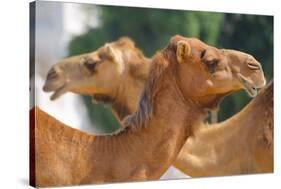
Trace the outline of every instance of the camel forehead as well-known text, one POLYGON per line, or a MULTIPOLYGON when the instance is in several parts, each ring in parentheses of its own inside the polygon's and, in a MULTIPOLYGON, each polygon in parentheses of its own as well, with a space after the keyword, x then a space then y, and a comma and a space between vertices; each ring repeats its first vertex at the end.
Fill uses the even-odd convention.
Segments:
MULTIPOLYGON (((98 56, 102 56, 107 57, 105 56, 109 55, 108 47, 109 47, 114 50, 117 50, 114 52, 117 52, 117 55, 121 56, 136 54, 143 56, 140 50, 135 47, 135 44, 133 40, 128 37, 124 36, 126 37, 122 37, 115 41, 106 43, 101 47, 95 51, 94 51, 91 53, 90 54, 92 58, 101 58, 98 56)), ((123 57, 118 57, 121 58, 125 58, 123 57)))
MULTIPOLYGON (((108 50, 107 48, 109 47, 115 49, 117 48, 113 47, 112 43, 106 43, 106 44, 94 51, 88 54, 88 57, 96 60, 107 59, 107 57, 109 57, 109 55, 110 55, 108 50)), ((111 59, 108 59, 108 61, 109 60, 111 59)))
POLYGON ((116 50, 119 50, 121 54, 124 51, 122 50, 134 49, 134 45, 135 45, 133 40, 132 40, 128 37, 122 37, 116 41, 112 42, 105 43, 104 45, 96 50, 89 53, 85 54, 85 56, 87 55, 93 58, 100 55, 104 55, 106 56, 108 54, 107 47, 110 47, 116 50))
POLYGON ((235 50, 226 50, 232 54, 237 56, 250 58, 254 60, 256 60, 253 56, 247 53, 241 51, 235 50))
POLYGON ((208 46, 205 50, 204 48, 205 51, 204 58, 206 60, 214 58, 218 58, 216 59, 222 58, 223 54, 224 55, 223 51, 221 51, 218 49, 214 47, 209 46, 209 48, 208 46))
POLYGON ((105 43, 104 46, 100 47, 98 50, 93 52, 93 54, 95 54, 100 55, 105 54, 105 55, 109 53, 108 48, 112 48, 112 49, 120 52, 121 54, 125 48, 126 49, 128 48, 126 47, 125 47, 116 42, 112 42, 110 43, 105 43))
POLYGON ((135 45, 134 41, 128 37, 122 37, 117 40, 118 41, 112 42, 112 44, 120 46, 134 47, 135 45))
MULTIPOLYGON (((113 45, 111 43, 107 43, 104 45, 104 49, 107 49, 102 52, 102 53, 104 52, 109 53, 109 52, 108 48, 112 49, 110 50, 111 56, 115 57, 113 58, 112 58, 109 60, 117 64, 117 69, 119 73, 123 73, 125 69, 125 65, 123 56, 123 52, 122 49, 117 48, 113 45)), ((99 55, 102 56, 102 54, 99 55)), ((104 55, 107 56, 107 54, 104 55)))
POLYGON ((117 40, 112 42, 106 43, 105 43, 104 47, 106 46, 110 46, 114 48, 121 49, 133 49, 135 48, 135 44, 133 40, 128 37, 122 37, 117 40))
POLYGON ((213 56, 219 58, 221 58, 225 56, 234 56, 238 58, 244 59, 246 58, 256 60, 253 56, 247 53, 236 50, 224 49, 219 49, 213 46, 209 45, 205 43, 199 39, 195 38, 188 38, 181 36, 175 36, 174 38, 173 36, 172 42, 175 43, 179 41, 185 41, 189 43, 193 49, 197 50, 200 52, 202 52, 202 50, 206 50, 206 55, 213 56), (226 54, 223 52, 227 51, 228 53, 226 54))

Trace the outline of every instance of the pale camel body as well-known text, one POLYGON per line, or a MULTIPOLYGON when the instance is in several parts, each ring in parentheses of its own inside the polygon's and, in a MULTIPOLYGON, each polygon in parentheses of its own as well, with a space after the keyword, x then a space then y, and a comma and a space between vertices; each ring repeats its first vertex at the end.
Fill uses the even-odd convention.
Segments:
POLYGON ((265 89, 242 110, 234 116, 224 122, 207 126, 203 124, 201 127, 194 127, 192 136, 190 136, 182 149, 173 165, 185 173, 193 177, 212 176, 222 176, 239 174, 266 173, 273 172, 273 82, 265 89))
POLYGON ((162 53, 158 53, 154 58, 150 74, 136 112, 125 120, 124 124, 126 129, 115 136, 95 137, 66 129, 65 125, 51 119, 37 116, 37 124, 35 129, 36 153, 35 173, 36 177, 35 184, 39 186, 107 182, 157 179, 162 175, 175 159, 179 151, 190 134, 191 125, 198 125, 206 113, 205 109, 216 106, 223 96, 248 85, 251 80, 251 87, 258 87, 262 83, 254 80, 261 73, 255 72, 241 74, 235 73, 235 69, 245 66, 239 57, 239 52, 219 50, 206 45, 198 40, 175 36, 170 43, 162 53), (216 70, 209 67, 210 62, 202 64, 202 53, 207 49, 216 52, 216 58, 223 58, 216 70), (50 127, 40 125, 40 119, 45 119, 41 124, 49 123, 50 127), (77 144, 77 148, 72 146, 73 142, 77 144), (66 144, 56 138, 61 138, 66 144))

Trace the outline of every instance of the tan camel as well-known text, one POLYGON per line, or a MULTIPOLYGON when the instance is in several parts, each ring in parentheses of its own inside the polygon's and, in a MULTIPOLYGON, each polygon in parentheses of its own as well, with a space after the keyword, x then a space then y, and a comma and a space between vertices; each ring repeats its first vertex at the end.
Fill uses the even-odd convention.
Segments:
POLYGON ((221 123, 210 126, 202 125, 201 127, 195 128, 182 149, 173 165, 185 173, 193 177, 212 176, 220 176, 240 174, 259 173, 266 173, 273 172, 273 81, 266 88, 241 111, 229 119, 221 123))
MULTIPOLYGON (((257 143, 255 143, 257 135, 263 135, 263 131, 261 128, 271 127, 273 119, 272 109, 273 110, 272 104, 269 97, 268 102, 263 104, 264 110, 269 112, 267 117, 258 116, 263 114, 259 111, 260 104, 256 98, 247 108, 227 121, 210 127, 206 126, 202 123, 202 128, 194 131, 193 135, 189 138, 174 164, 178 168, 190 176, 195 177, 203 176, 230 175, 244 173, 272 172, 273 166, 272 148, 267 149, 257 143), (235 151, 235 153, 229 153, 229 145, 238 146, 242 133, 246 134, 249 129, 259 129, 256 134, 243 139, 247 139, 244 143, 252 141, 253 145, 251 146, 243 144, 244 148, 234 148, 237 150, 247 148, 244 152, 250 154, 247 156, 236 156, 236 154, 242 154, 242 151, 235 151), (249 123, 249 117, 254 117, 256 118, 249 123), (257 149, 261 151, 260 155, 256 156, 257 149), (235 132, 235 131, 243 129, 243 132, 235 132), (223 147, 221 144, 222 140, 224 143, 223 147), (260 161, 255 161, 255 157, 260 161), (213 150, 218 148, 221 150, 213 150), (267 124, 264 124, 265 120, 267 124)), ((134 107, 134 105, 128 105, 129 102, 136 104, 136 98, 139 94, 140 89, 135 89, 142 86, 140 85, 126 86, 131 83, 122 83, 117 85, 127 89, 125 94, 113 97, 114 91, 120 91, 117 86, 111 85, 113 89, 111 90, 112 94, 101 94, 97 95, 102 102, 113 102, 123 109, 129 110, 127 112, 131 113, 135 110, 129 107, 134 107), (133 97, 130 101, 124 99, 133 97), (122 99, 117 98, 122 96, 122 99), (136 88, 132 90, 134 86, 136 88)), ((65 74, 69 72, 73 72, 73 67, 68 67, 68 63, 67 59, 56 65, 65 74)), ((138 53, 139 51, 134 46, 132 41, 127 38, 122 38, 122 42, 130 44, 130 46, 126 45, 130 53, 138 53)), ((247 63, 249 71, 250 71, 262 66, 256 61, 252 61, 255 59, 248 58, 247 63)), ((130 79, 126 79, 130 81, 139 78, 133 74, 137 72, 126 72, 125 75, 119 76, 128 78, 130 79)), ((144 67, 141 63, 137 65, 141 68, 135 70, 142 70, 142 75, 145 75, 145 71, 148 71, 147 62, 143 61, 144 67)), ((113 110, 119 115, 124 115, 124 111, 120 114, 120 110, 113 106, 113 110)), ((76 60, 71 57, 72 64, 80 62, 80 58, 78 56, 76 60)), ((130 60, 128 65, 128 59, 122 61, 127 65, 124 67, 128 67, 134 60, 130 60)), ((89 78, 86 82, 95 86, 95 83, 91 82, 94 78, 89 78)), ((104 75, 111 75, 107 70, 103 70, 104 75)), ((258 78, 261 82, 264 81, 264 77, 262 73, 260 78, 258 78)), ((57 80, 46 80, 47 85, 57 80)), ((265 136, 270 136, 272 139, 272 130, 269 130, 269 133, 265 136)), ((70 81, 79 79, 77 78, 70 78, 70 81)), ((116 44, 114 48, 120 48, 116 44)), ((80 73, 72 74, 78 76, 80 73)), ((56 90, 56 85, 52 87, 56 90)), ((95 94, 94 89, 91 94, 95 94)), ((94 53, 98 54, 99 50, 94 53)), ((147 60, 146 58, 142 58, 143 60, 147 60)), ((119 77, 117 80, 120 81, 119 77)))
POLYGON ((152 67, 147 82, 145 86, 136 112, 125 119, 124 124, 126 128, 119 135, 110 136, 94 137, 67 127, 55 120, 41 113, 36 114, 35 141, 35 186, 42 186, 76 184, 146 180, 157 179, 162 175, 175 159, 179 151, 190 134, 191 127, 199 122, 206 113, 205 109, 215 107, 222 98, 233 91, 246 87, 252 93, 254 88, 259 87, 261 83, 256 81, 257 71, 241 73, 235 72, 245 66, 244 59, 240 58, 241 53, 234 51, 220 50, 205 44, 198 40, 175 36, 171 40, 167 47, 153 58, 152 67), (205 60, 204 54, 211 54, 215 60, 205 60))
POLYGON ((93 97, 93 101, 96 102, 110 103, 116 116, 121 120, 127 115, 135 111, 137 107, 137 101, 147 79, 150 66, 150 59, 146 58, 138 48, 136 48, 134 42, 130 39, 126 37, 122 37, 116 41, 107 44, 93 52, 64 59, 60 62, 52 67, 48 73, 46 82, 43 88, 44 91, 49 92, 54 91, 51 100, 54 100, 68 91, 85 95, 89 95, 93 97))

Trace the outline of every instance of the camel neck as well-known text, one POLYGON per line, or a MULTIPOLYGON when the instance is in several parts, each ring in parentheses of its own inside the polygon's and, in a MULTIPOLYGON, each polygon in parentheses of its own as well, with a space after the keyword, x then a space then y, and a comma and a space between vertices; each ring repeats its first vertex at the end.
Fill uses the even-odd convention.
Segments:
POLYGON ((93 97, 94 103, 98 103, 109 104, 112 108, 112 110, 116 117, 120 122, 128 115, 134 112, 136 109, 138 98, 144 85, 144 82, 132 82, 131 79, 126 80, 128 81, 123 81, 127 83, 126 84, 120 85, 114 92, 107 94, 93 94, 92 97, 93 97), (127 86, 129 87, 124 87, 127 86))
POLYGON ((144 87, 145 82, 144 80, 136 79, 129 77, 118 87, 116 91, 114 101, 112 104, 112 108, 115 113, 120 120, 121 120, 126 116, 136 111, 139 97, 140 97, 141 92, 144 87))
POLYGON ((94 94, 93 97, 95 101, 108 104, 110 104, 114 113, 121 123, 121 121, 126 116, 136 111, 137 107, 137 103, 141 93, 142 89, 144 88, 145 82, 147 79, 147 75, 150 64, 147 59, 145 61, 127 71, 131 73, 127 74, 123 74, 127 76, 127 77, 122 79, 122 81, 111 93, 107 94, 94 94))
POLYGON ((175 159, 182 146, 189 135, 189 130, 194 121, 198 120, 201 115, 193 109, 181 101, 178 93, 173 90, 168 81, 157 93, 153 106, 153 117, 151 117, 146 127, 132 128, 134 127, 128 127, 118 135, 110 136, 104 136, 96 137, 91 146, 91 153, 89 153, 89 166, 91 170, 87 177, 80 182, 87 183, 108 182, 128 180, 128 177, 131 180, 158 179, 166 170, 175 159), (120 171, 123 174, 120 176, 120 171))
POLYGON ((150 67, 150 60, 146 58, 143 58, 138 61, 135 61, 138 63, 130 63, 129 64, 130 60, 127 60, 128 66, 128 70, 126 70, 127 73, 123 75, 122 81, 118 86, 114 92, 113 92, 115 97, 115 101, 112 105, 113 110, 121 120, 126 116, 136 111, 138 102, 140 98, 140 95, 148 78, 148 75, 150 67), (122 114, 122 109, 119 108, 120 106, 124 108, 129 111, 125 112, 128 114, 122 114))
MULTIPOLYGON (((245 171, 258 172, 259 170, 259 166, 257 162, 262 161, 261 159, 255 159, 255 154, 262 158, 265 153, 266 152, 270 154, 270 150, 272 150, 272 119, 266 119, 273 117, 272 104, 273 104, 272 85, 266 89, 254 99, 242 110, 234 116, 223 122, 209 126, 202 124, 198 130, 193 131, 193 136, 189 137, 186 143, 174 164, 176 167, 192 177, 199 176, 209 176, 228 175, 245 173, 245 171), (263 118, 256 118, 257 115, 263 118), (263 151, 264 153, 258 154, 263 151)), ((273 167, 270 164, 269 167, 273 167)))
POLYGON ((216 124, 213 124, 209 127, 205 128, 203 128, 203 130, 206 134, 211 136, 216 135, 220 135, 224 136, 231 135, 237 136, 238 132, 240 136, 250 134, 245 131, 254 131, 249 129, 251 129, 246 127, 255 127, 253 129, 257 128, 257 125, 261 125, 259 123, 255 124, 245 124, 249 121, 247 120, 252 120, 252 122, 255 122, 255 116, 260 114, 254 114, 250 112, 256 111, 257 112, 262 111, 263 107, 258 105, 257 101, 260 99, 254 99, 243 109, 230 118, 226 120, 216 124))

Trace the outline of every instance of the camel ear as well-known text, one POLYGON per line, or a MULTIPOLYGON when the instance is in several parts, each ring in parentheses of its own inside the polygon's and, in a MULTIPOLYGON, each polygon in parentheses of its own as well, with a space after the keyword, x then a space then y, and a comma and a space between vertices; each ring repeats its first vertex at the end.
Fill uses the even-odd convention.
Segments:
POLYGON ((119 71, 120 73, 124 71, 124 65, 123 58, 121 52, 115 49, 109 45, 106 46, 108 54, 108 58, 112 60, 113 63, 117 63, 118 65, 119 71))
POLYGON ((118 56, 116 50, 110 46, 108 45, 107 44, 106 49, 108 54, 108 58, 115 61, 119 58, 116 57, 118 56))
POLYGON ((190 56, 191 54, 191 47, 189 43, 185 41, 181 40, 182 41, 178 41, 177 44, 177 48, 176 52, 177 60, 180 64, 181 63, 184 61, 185 57, 190 56))

